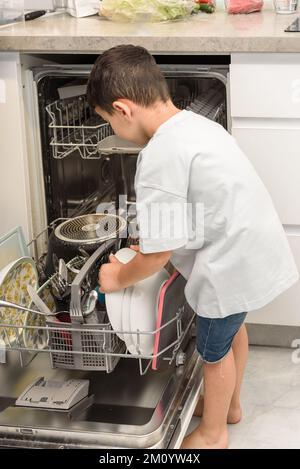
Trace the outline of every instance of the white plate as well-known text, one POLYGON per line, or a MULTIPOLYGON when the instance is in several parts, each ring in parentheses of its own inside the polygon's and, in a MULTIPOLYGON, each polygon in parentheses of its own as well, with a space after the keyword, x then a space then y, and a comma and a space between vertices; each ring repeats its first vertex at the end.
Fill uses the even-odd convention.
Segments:
MULTIPOLYGON (((122 331, 122 307, 125 290, 123 289, 118 291, 106 294, 105 299, 107 312, 112 328, 116 331, 122 331)), ((135 251, 129 248, 123 248, 116 252, 115 256, 118 260, 124 264, 128 262, 136 255, 135 251)), ((122 333, 117 333, 118 337, 122 340, 124 340, 124 337, 122 333)))
POLYGON ((121 249, 115 253, 115 257, 121 262, 125 264, 127 263, 134 258, 137 253, 137 252, 132 249, 128 248, 123 248, 121 249))
POLYGON ((170 277, 168 273, 164 268, 161 271, 155 274, 150 277, 139 282, 133 287, 133 292, 131 298, 130 321, 133 345, 127 348, 133 354, 141 353, 143 355, 150 355, 153 353, 155 334, 139 334, 139 351, 138 348, 138 335, 133 331, 155 331, 157 316, 157 299, 162 283, 170 277))
MULTIPOLYGON (((125 331, 131 331, 130 321, 131 299, 132 293, 133 291, 133 287, 129 287, 125 289, 125 293, 123 298, 122 313, 122 330, 125 331)), ((127 334, 122 334, 124 335, 124 339, 123 339, 127 347, 128 348, 132 346, 133 342, 131 333, 127 334)))
MULTIPOLYGON (((31 300, 26 287, 30 284, 35 290, 38 286, 38 276, 34 260, 29 257, 23 257, 7 265, 0 273, 0 298, 3 300, 9 301, 24 307, 29 307, 31 300)), ((17 328, 0 328, 0 334, 9 345, 13 345, 18 339, 25 321, 26 313, 17 310, 17 309, 6 307, 8 308, 0 308, 0 322, 4 324, 10 324, 20 326, 17 328)))

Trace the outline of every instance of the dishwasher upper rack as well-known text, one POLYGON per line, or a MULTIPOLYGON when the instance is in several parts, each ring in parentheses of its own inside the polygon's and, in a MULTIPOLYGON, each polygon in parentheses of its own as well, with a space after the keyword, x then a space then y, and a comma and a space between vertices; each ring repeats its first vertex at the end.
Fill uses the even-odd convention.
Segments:
POLYGON ((50 119, 49 128, 51 136, 50 145, 52 149, 52 156, 56 159, 62 159, 76 151, 78 151, 80 155, 83 159, 99 159, 98 148, 98 143, 104 139, 114 134, 113 130, 109 124, 105 123, 95 114, 93 114, 88 104, 86 96, 83 95, 75 98, 59 99, 45 107, 50 119))
MULTIPOLYGON (((45 107, 50 119, 49 128, 51 138, 50 143, 53 158, 58 159, 63 159, 77 150, 83 159, 99 159, 104 154, 120 153, 133 154, 137 154, 141 149, 127 141, 118 139, 115 135, 112 128, 108 123, 104 123, 90 108, 85 94, 74 98, 59 99, 45 107)), ((204 92, 194 92, 187 98, 173 98, 174 104, 180 109, 185 109, 193 111, 217 122, 226 127, 227 123, 226 108, 224 101, 224 96, 221 90, 221 84, 210 88, 204 92)))

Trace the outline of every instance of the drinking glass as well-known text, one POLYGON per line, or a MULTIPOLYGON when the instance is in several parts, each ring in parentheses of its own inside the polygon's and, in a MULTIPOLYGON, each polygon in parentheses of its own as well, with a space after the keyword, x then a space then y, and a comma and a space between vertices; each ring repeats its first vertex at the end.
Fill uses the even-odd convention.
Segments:
POLYGON ((24 0, 0 0, 0 25, 4 25, 24 20, 24 0))

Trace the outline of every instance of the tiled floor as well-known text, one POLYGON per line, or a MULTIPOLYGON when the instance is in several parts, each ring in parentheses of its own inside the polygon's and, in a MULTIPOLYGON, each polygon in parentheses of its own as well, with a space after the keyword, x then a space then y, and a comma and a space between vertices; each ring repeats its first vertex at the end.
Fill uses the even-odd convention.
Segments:
MULTIPOLYGON (((243 419, 238 425, 229 425, 230 441, 230 448, 300 448, 300 359, 298 364, 292 362, 293 349, 287 349, 255 346, 251 348, 242 391, 243 419)), ((200 419, 194 417, 190 425, 189 431, 196 426, 200 419)))

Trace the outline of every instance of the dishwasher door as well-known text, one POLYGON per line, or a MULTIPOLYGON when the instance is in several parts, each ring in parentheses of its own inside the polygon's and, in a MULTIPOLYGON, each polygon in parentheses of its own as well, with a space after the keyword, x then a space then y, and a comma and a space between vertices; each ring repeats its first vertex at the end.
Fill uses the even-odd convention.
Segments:
POLYGON ((54 370, 50 368, 47 353, 39 353, 27 368, 21 368, 17 361, 18 357, 12 352, 8 354, 8 362, 0 367, 1 396, 0 401, 0 446, 30 448, 179 448, 186 431, 199 395, 202 379, 202 366, 192 337, 186 348, 186 360, 184 365, 177 366, 166 363, 159 371, 149 371, 146 375, 140 376, 135 360, 121 359, 114 372, 110 374, 102 372, 86 372, 70 370, 54 370), (39 376, 43 376, 47 379, 63 380, 71 378, 89 379, 90 383, 89 397, 85 399, 68 411, 49 410, 14 406, 15 400, 22 391, 39 376))

